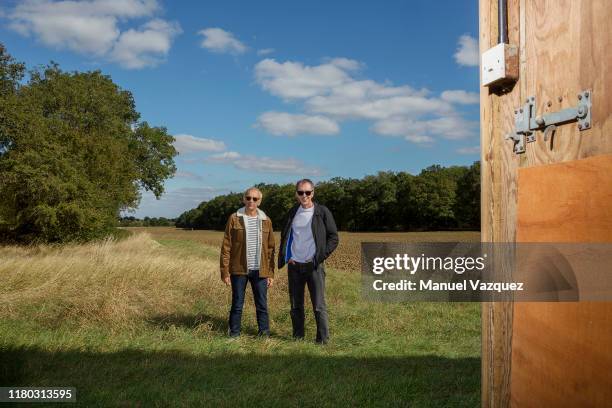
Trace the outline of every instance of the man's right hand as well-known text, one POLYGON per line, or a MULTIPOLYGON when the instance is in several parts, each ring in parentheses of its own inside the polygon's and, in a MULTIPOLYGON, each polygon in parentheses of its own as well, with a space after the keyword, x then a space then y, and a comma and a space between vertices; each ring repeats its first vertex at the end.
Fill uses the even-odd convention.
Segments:
POLYGON ((222 280, 227 286, 230 286, 231 284, 231 280, 229 276, 225 276, 227 277, 223 277, 222 280))

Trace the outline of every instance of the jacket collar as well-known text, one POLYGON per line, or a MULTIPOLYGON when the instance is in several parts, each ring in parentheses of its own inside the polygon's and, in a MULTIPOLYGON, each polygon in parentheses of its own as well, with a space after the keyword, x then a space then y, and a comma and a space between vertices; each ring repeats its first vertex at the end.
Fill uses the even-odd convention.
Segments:
MULTIPOLYGON (((257 210, 257 216, 262 220, 268 219, 265 213, 261 210, 258 207, 257 210)), ((245 207, 241 207, 243 208, 238 209, 236 213, 238 217, 243 217, 247 214, 245 212, 245 207)))

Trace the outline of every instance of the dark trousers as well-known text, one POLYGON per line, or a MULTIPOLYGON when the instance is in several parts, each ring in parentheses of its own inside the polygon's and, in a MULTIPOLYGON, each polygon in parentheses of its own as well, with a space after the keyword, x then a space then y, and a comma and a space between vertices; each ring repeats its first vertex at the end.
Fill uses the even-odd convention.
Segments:
POLYGON ((293 336, 296 338, 304 338, 304 323, 305 319, 304 304, 305 286, 307 285, 309 291, 317 328, 316 341, 322 343, 327 342, 329 337, 328 320, 325 298, 325 273, 324 266, 321 264, 314 268, 312 262, 308 263, 288 263, 288 279, 289 293, 291 308, 291 315, 293 330, 293 336))
POLYGON ((249 270, 247 275, 231 275, 232 300, 232 304, 229 316, 229 333, 232 337, 240 335, 241 327, 241 319, 247 282, 251 284, 255 304, 259 335, 269 335, 269 321, 267 305, 267 279, 259 277, 259 270, 249 270))

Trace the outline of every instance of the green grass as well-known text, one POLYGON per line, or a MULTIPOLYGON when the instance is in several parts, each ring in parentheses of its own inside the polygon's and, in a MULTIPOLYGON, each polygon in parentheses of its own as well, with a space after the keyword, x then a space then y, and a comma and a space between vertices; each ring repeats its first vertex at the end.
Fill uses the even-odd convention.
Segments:
MULTIPOLYGON (((471 407, 480 405, 480 304, 418 303, 395 304, 366 302, 361 298, 360 273, 328 269, 327 274, 327 297, 330 319, 331 342, 325 347, 313 344, 315 326, 311 312, 307 314, 307 341, 293 341, 290 337, 289 304, 281 299, 286 293, 277 287, 271 310, 272 338, 257 339, 252 297, 247 296, 243 318, 243 336, 236 340, 226 338, 228 305, 208 305, 205 298, 195 302, 194 308, 183 313, 156 316, 121 329, 98 326, 78 326, 69 322, 51 326, 35 321, 0 319, 0 386, 76 386, 78 406, 302 406, 307 407, 358 406, 471 407)), ((176 256, 197 254, 216 259, 218 250, 193 242, 165 239, 159 241, 166 250, 176 251, 176 256)))

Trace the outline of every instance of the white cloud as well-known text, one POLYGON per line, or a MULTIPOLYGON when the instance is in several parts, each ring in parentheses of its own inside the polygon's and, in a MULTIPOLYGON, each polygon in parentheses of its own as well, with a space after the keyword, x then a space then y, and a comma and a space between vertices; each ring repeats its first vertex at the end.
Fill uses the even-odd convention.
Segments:
POLYGON ((255 80, 265 90, 288 101, 302 103, 304 114, 292 114, 273 112, 266 112, 259 117, 256 125, 275 135, 292 135, 300 133, 323 134, 335 134, 339 132, 339 122, 349 120, 360 120, 373 121, 372 132, 382 135, 398 136, 415 143, 432 143, 436 138, 461 139, 475 135, 476 124, 462 118, 455 105, 478 103, 478 95, 461 90, 443 91, 439 97, 432 96, 428 90, 417 90, 407 85, 397 86, 390 83, 357 78, 355 74, 363 68, 363 64, 346 58, 334 58, 315 66, 307 66, 299 62, 288 61, 281 63, 269 58, 262 61, 255 66, 255 80))
POLYGON ((475 135, 478 123, 474 122, 468 121, 459 116, 447 116, 438 118, 425 120, 420 120, 398 117, 382 120, 375 123, 371 130, 378 134, 390 136, 400 136, 409 141, 417 143, 429 143, 433 142, 435 137, 439 137, 450 140, 465 139, 475 135))
POLYGON ((175 139, 174 145, 180 154, 186 154, 196 152, 219 152, 225 150, 226 146, 224 142, 218 140, 195 137, 187 134, 178 134, 174 135, 175 139))
POLYGON ((219 53, 242 54, 247 51, 248 47, 238 40, 233 33, 224 30, 220 28, 207 28, 197 32, 204 37, 201 43, 201 47, 205 48, 213 52, 219 53))
POLYGON ((118 26, 118 22, 138 18, 150 18, 160 9, 156 0, 99 0, 79 1, 27 0, 17 4, 7 15, 9 28, 25 36, 33 36, 44 45, 59 49, 65 49, 96 58, 105 58, 118 62, 126 68, 139 68, 156 65, 167 55, 173 38, 181 31, 177 23, 172 23, 157 19, 153 19, 137 30, 129 29, 122 33, 118 26))
POLYGON ((461 36, 458 41, 458 47, 456 52, 454 55, 455 60, 459 65, 468 66, 479 66, 479 52, 478 43, 476 39, 466 34, 461 36))
POLYGON ((474 146, 470 147, 465 147, 457 149, 456 152, 460 154, 464 154, 469 155, 476 154, 480 153, 480 146, 474 146))
POLYGON ((292 158, 278 159, 267 157, 261 157, 253 155, 244 155, 234 151, 230 151, 213 155, 206 159, 211 162, 224 163, 231 164, 238 169, 265 173, 296 174, 308 176, 318 176, 322 174, 321 170, 315 167, 309 167, 297 160, 292 158))
POLYGON ((229 152, 225 152, 213 155, 209 157, 209 161, 218 162, 228 162, 240 159, 241 155, 238 153, 234 151, 227 151, 229 152))
POLYGON ((275 49, 271 48, 267 48, 263 49, 259 49, 257 52, 258 57, 259 56, 263 56, 271 54, 275 52, 275 49))
POLYGON ((292 136, 300 134, 333 135, 339 133, 339 127, 336 122, 326 117, 315 115, 315 116, 300 114, 292 114, 281 112, 269 111, 259 116, 256 126, 262 128, 273 135, 282 136, 280 135, 292 136))
POLYGON ((149 66, 154 66, 161 62, 168 53, 170 49, 173 38, 182 32, 180 26, 176 23, 169 23, 163 20, 155 19, 147 23, 139 30, 129 29, 121 34, 111 53, 111 59, 119 63, 126 68, 137 69, 149 66))
POLYGON ((360 119, 373 120, 387 118, 397 116, 409 116, 413 117, 437 112, 441 114, 453 112, 451 105, 444 101, 434 98, 428 98, 418 95, 383 97, 369 96, 357 98, 353 98, 339 95, 335 93, 329 96, 323 96, 315 97, 306 102, 306 107, 308 111, 316 113, 325 114, 342 119, 360 119))
POLYGON ((351 77, 346 73, 344 69, 336 64, 328 63, 313 67, 305 66, 299 62, 290 62, 279 63, 272 59, 265 59, 256 64, 255 69, 255 73, 256 81, 266 90, 275 95, 287 100, 308 98, 314 96, 328 93, 332 88, 351 81, 351 77))
POLYGON ((478 126, 478 122, 474 122, 468 121, 459 116, 448 116, 430 120, 424 122, 426 125, 429 133, 435 135, 439 135, 446 139, 456 140, 461 139, 465 139, 475 135, 478 126))
POLYGON ((358 61, 346 58, 341 57, 339 58, 327 58, 325 62, 329 64, 348 71, 356 71, 363 68, 364 64, 358 61))
POLYGON ((179 170, 180 171, 177 171, 174 177, 176 178, 180 178, 197 180, 201 180, 204 178, 203 177, 195 173, 187 171, 183 171, 179 170))
POLYGON ((448 90, 441 93, 441 99, 451 103, 464 104, 478 104, 480 100, 479 94, 470 92, 467 92, 463 90, 448 90))

